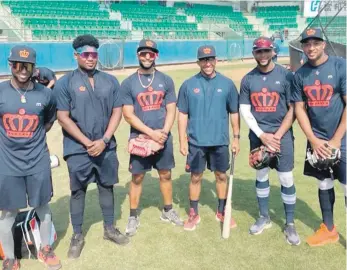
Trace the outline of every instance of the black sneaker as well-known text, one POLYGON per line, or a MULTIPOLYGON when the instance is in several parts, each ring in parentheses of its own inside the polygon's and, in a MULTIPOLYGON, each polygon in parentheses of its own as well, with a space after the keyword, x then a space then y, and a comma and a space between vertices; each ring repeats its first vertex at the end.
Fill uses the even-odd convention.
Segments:
POLYGON ((104 239, 107 240, 111 241, 119 245, 127 245, 130 241, 128 237, 124 235, 116 228, 112 226, 108 227, 104 227, 104 239))
POLYGON ((70 245, 68 253, 68 258, 73 259, 75 259, 79 257, 83 248, 85 243, 84 240, 84 236, 81 234, 73 234, 72 238, 71 239, 70 245))
POLYGON ((19 260, 15 259, 6 259, 3 263, 2 270, 18 270, 20 269, 20 265, 19 260))

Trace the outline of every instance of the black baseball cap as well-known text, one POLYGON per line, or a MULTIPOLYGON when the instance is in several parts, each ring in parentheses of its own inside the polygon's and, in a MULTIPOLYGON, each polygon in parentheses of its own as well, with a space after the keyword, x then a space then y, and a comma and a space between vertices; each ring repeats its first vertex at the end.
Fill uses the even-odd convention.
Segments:
POLYGON ((322 30, 318 28, 309 28, 305 30, 304 30, 301 35, 301 39, 300 42, 303 43, 309 39, 317 39, 323 41, 324 41, 322 30))
POLYGON ((32 48, 28 46, 24 45, 17 45, 12 48, 9 56, 8 61, 13 62, 20 62, 36 64, 36 51, 32 48))
POLYGON ((153 40, 147 39, 142 39, 139 43, 137 51, 138 52, 144 49, 148 49, 156 53, 160 52, 159 51, 157 47, 157 45, 153 40))
POLYGON ((200 59, 212 57, 216 57, 216 51, 214 47, 215 46, 209 45, 203 45, 198 48, 197 54, 197 58, 200 59))
POLYGON ((253 43, 253 48, 252 46, 253 51, 255 51, 267 49, 274 49, 273 41, 270 38, 266 37, 260 37, 256 39, 255 39, 253 43))

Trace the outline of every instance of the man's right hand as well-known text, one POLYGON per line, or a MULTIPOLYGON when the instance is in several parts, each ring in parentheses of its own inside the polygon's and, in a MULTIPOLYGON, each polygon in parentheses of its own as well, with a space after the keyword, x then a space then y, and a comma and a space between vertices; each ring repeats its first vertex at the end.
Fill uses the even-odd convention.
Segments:
POLYGON ((320 139, 316 137, 311 141, 310 142, 311 146, 313 150, 316 155, 317 156, 324 159, 329 157, 331 154, 331 150, 328 144, 328 141, 320 139))
POLYGON ((151 138, 152 139, 157 142, 161 144, 164 144, 168 137, 168 135, 164 132, 161 130, 153 130, 149 135, 151 138))
POLYGON ((259 137, 263 144, 268 147, 271 149, 269 150, 280 151, 280 140, 277 138, 276 138, 274 134, 268 133, 264 133, 259 137))

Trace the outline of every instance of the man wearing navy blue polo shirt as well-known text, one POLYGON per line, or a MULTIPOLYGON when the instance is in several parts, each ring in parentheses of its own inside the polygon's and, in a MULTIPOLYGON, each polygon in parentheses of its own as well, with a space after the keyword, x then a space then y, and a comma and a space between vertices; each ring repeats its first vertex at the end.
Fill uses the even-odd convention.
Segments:
POLYGON ((118 181, 118 160, 116 152, 116 141, 114 134, 118 127, 121 119, 120 85, 115 77, 96 69, 99 44, 98 40, 92 35, 83 35, 78 37, 73 41, 74 55, 78 63, 77 69, 65 75, 57 81, 54 91, 57 102, 57 117, 60 124, 63 128, 64 142, 64 158, 67 163, 69 172, 71 193, 70 204, 71 221, 74 231, 68 253, 69 258, 78 258, 84 245, 84 237, 82 233, 83 218, 87 188, 90 183, 96 182, 99 192, 99 200, 104 220, 104 239, 112 241, 120 245, 126 245, 130 240, 114 227, 114 196, 113 187, 118 181))
MULTIPOLYGON (((226 201, 227 181, 227 177, 226 172, 229 167, 229 113, 231 116, 231 124, 233 129, 234 139, 232 145, 232 152, 239 153, 239 142, 240 120, 238 111, 239 109, 239 98, 237 90, 232 80, 224 76, 215 70, 216 62, 216 52, 214 46, 200 46, 197 55, 200 72, 184 82, 179 91, 178 103, 179 115, 178 122, 180 146, 180 151, 182 155, 187 156, 186 171, 191 173, 190 192, 190 210, 188 219, 184 225, 184 229, 190 231, 195 230, 197 225, 200 221, 200 217, 198 213, 198 204, 201 188, 201 181, 207 162, 207 168, 215 173, 217 194, 219 203, 216 215, 216 220, 223 223, 224 217, 224 210, 226 201)), ((232 218, 231 225, 232 228, 237 227, 235 222, 232 218)))

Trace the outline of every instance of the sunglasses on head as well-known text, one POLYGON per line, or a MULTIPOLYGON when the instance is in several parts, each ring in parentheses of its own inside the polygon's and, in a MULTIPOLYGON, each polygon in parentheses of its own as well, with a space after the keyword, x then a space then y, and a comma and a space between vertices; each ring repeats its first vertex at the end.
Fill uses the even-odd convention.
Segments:
POLYGON ((270 53, 271 51, 271 49, 261 49, 254 52, 257 54, 264 53, 270 53))
POLYGON ((19 72, 20 71, 24 70, 22 69, 25 68, 28 72, 32 72, 33 70, 34 64, 30 63, 20 62, 11 62, 11 64, 12 68, 19 72))
POLYGON ((80 58, 88 59, 89 57, 90 55, 92 59, 96 59, 98 57, 98 53, 96 52, 83 52, 81 53, 77 53, 82 57, 80 58))
POLYGON ((152 59, 156 58, 157 54, 155 52, 145 51, 140 51, 138 54, 139 56, 145 58, 150 57, 148 58, 152 59))

